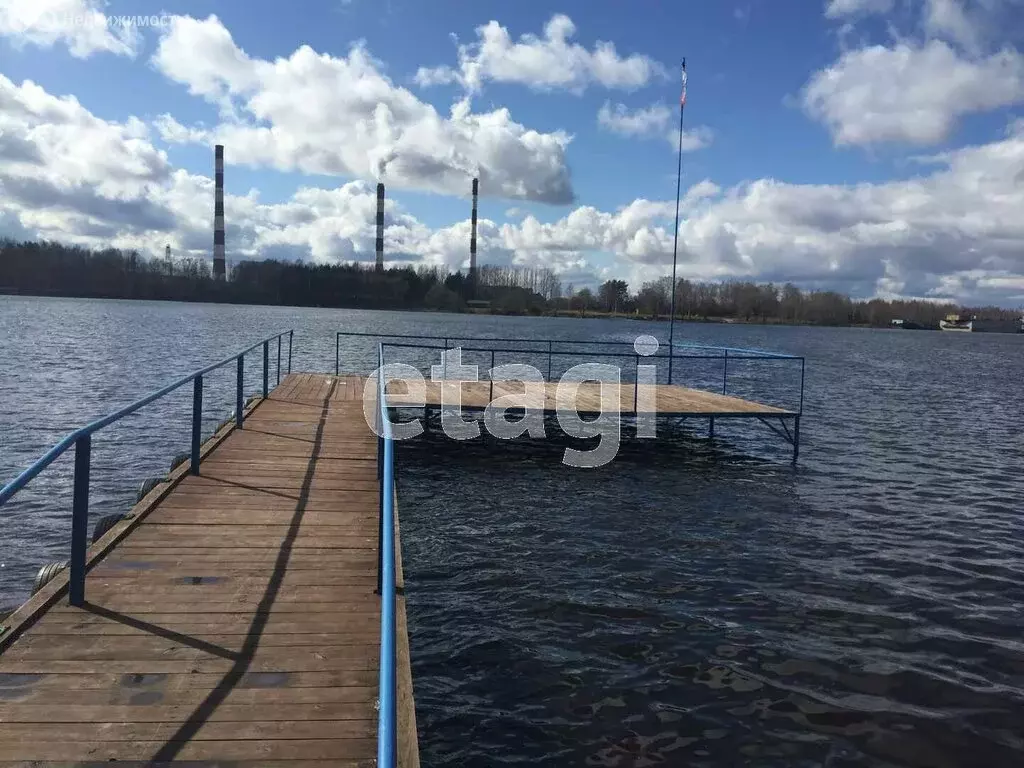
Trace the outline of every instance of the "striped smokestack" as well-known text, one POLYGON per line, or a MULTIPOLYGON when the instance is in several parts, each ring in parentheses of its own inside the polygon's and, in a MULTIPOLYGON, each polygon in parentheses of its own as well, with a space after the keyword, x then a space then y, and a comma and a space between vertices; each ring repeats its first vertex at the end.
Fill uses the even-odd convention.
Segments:
POLYGON ((471 226, 470 253, 470 278, 471 286, 475 288, 477 273, 477 223, 478 191, 479 183, 478 178, 473 178, 472 183, 472 203, 471 226))
POLYGON ((383 183, 378 183, 377 188, 376 236, 376 271, 383 271, 384 265, 383 256, 384 250, 383 246, 384 224, 385 187, 383 183))
POLYGON ((213 268, 214 279, 224 280, 226 276, 225 257, 224 192, 223 144, 215 146, 215 199, 214 222, 214 245, 213 268))

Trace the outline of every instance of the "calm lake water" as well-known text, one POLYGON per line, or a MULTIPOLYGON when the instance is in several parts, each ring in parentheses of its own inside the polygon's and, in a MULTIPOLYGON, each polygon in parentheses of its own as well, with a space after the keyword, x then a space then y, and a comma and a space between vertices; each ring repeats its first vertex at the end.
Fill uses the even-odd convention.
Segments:
MULTIPOLYGON (((429 437, 400 446, 399 493, 423 766, 537 765, 994 766, 1024 765, 1024 403, 1024 336, 687 324, 676 329, 684 340, 777 350, 808 357, 800 466, 787 465, 788 449, 763 429, 726 425, 712 444, 695 425, 659 442, 659 451, 627 445, 615 462, 596 471, 566 468, 556 447, 480 446, 429 437)), ((424 314, 0 297, 0 478, 10 479, 68 431, 189 371, 281 329, 295 328, 294 370, 333 370, 335 330, 630 340, 643 331, 665 337, 667 325, 625 321, 473 317, 424 314)), ((172 456, 187 449, 191 394, 183 390, 94 438, 93 516, 128 509, 143 478, 164 473, 172 456)), ((68 556, 71 456, 38 479, 0 514, 0 597, 7 606, 25 599, 38 566, 68 556)), ((226 368, 207 382, 205 424, 210 432, 233 408, 234 374, 226 368)), ((343 350, 343 367, 356 371, 376 359, 372 344, 351 342, 343 350)), ((720 375, 695 363, 681 375, 695 383, 720 375)), ((252 355, 247 391, 258 390, 258 355, 252 355)), ((756 374, 736 371, 738 390, 755 386, 756 374)))

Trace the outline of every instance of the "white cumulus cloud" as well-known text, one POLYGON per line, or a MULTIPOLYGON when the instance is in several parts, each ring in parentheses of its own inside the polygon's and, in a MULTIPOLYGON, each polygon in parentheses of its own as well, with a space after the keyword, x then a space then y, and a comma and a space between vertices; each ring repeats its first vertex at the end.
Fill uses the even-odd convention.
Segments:
POLYGON ((128 56, 135 56, 141 43, 141 36, 135 26, 118 24, 104 13, 105 2, 101 0, 3 0, 0 4, 0 35, 9 38, 17 45, 30 44, 42 47, 51 47, 59 43, 66 45, 70 53, 77 58, 86 58, 95 53, 105 52, 128 56))
MULTIPOLYGON (((672 149, 678 149, 680 136, 676 117, 679 113, 662 104, 657 104, 632 110, 623 104, 612 104, 606 101, 599 110, 597 118, 598 125, 606 130, 624 137, 643 138, 666 138, 672 149)), ((682 139, 682 148, 684 152, 700 150, 710 145, 713 139, 713 132, 705 126, 700 126, 693 129, 684 129, 682 139)))
POLYGON ((543 36, 524 33, 517 42, 513 40, 507 28, 494 19, 476 29, 477 43, 458 45, 458 69, 445 66, 421 67, 416 74, 416 82, 422 86, 459 82, 468 92, 479 91, 486 81, 520 84, 539 91, 562 89, 581 93, 588 85, 596 84, 609 88, 632 90, 642 87, 655 77, 665 76, 664 66, 641 53, 621 57, 612 43, 600 41, 591 50, 571 40, 577 28, 568 16, 556 13, 545 25, 543 36))
POLYGON ((975 51, 980 50, 982 38, 982 22, 977 16, 970 16, 960 0, 926 0, 924 11, 924 29, 929 36, 948 39, 959 44, 968 50, 975 51))
POLYGON ((826 18, 838 19, 849 16, 875 14, 883 14, 892 10, 895 0, 828 0, 825 11, 826 18))
POLYGON ((482 194, 555 203, 572 202, 574 194, 565 156, 571 137, 562 131, 541 133, 516 122, 506 108, 474 113, 467 99, 456 103, 446 116, 382 74, 380 64, 359 44, 341 58, 302 46, 289 56, 270 61, 253 58, 239 48, 219 19, 212 15, 204 20, 175 16, 152 59, 159 72, 220 107, 223 123, 207 130, 192 128, 161 119, 160 132, 166 141, 215 141, 225 144, 232 163, 320 174, 381 178, 395 186, 462 194, 473 176, 480 176, 482 194))
POLYGON ((803 106, 807 113, 827 125, 836 145, 865 145, 880 142, 896 142, 923 145, 934 144, 945 140, 959 119, 966 115, 1021 103, 1024 99, 1024 56, 1009 47, 979 59, 965 57, 943 40, 931 40, 921 45, 904 40, 891 47, 876 45, 846 52, 831 66, 814 74, 803 90, 803 106))
POLYGON ((598 112, 598 124, 609 131, 625 136, 646 136, 664 133, 668 128, 669 124, 675 113, 663 104, 654 104, 648 107, 631 110, 623 104, 612 104, 606 100, 598 112))

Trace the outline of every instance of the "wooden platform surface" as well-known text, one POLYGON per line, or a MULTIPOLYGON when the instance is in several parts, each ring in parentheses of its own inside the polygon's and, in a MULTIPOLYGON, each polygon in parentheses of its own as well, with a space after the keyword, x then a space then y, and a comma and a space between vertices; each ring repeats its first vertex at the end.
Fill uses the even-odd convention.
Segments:
MULTIPOLYGON (((401 380, 388 381, 387 396, 390 405, 421 405, 440 406, 443 386, 446 401, 453 402, 457 393, 455 387, 461 387, 461 405, 471 409, 483 409, 495 398, 516 395, 522 407, 549 412, 574 410, 580 413, 596 413, 609 410, 601 407, 601 385, 595 382, 581 382, 574 390, 563 385, 564 396, 559 397, 559 385, 556 381, 534 385, 529 390, 520 382, 496 381, 493 386, 493 396, 490 382, 445 381, 441 382, 426 381, 422 398, 414 391, 416 384, 401 380)), ((791 411, 736 397, 674 385, 640 385, 638 394, 634 383, 604 385, 612 407, 617 401, 622 414, 655 413, 662 415, 726 415, 775 416, 794 415, 791 411)))
POLYGON ((237 430, 205 458, 199 477, 187 476, 87 575, 85 608, 71 608, 65 597, 46 612, 0 655, 0 766, 156 765, 175 760, 203 766, 262 767, 369 766, 375 759, 380 618, 376 584, 377 503, 376 440, 363 419, 360 379, 296 373, 286 378, 237 430))

